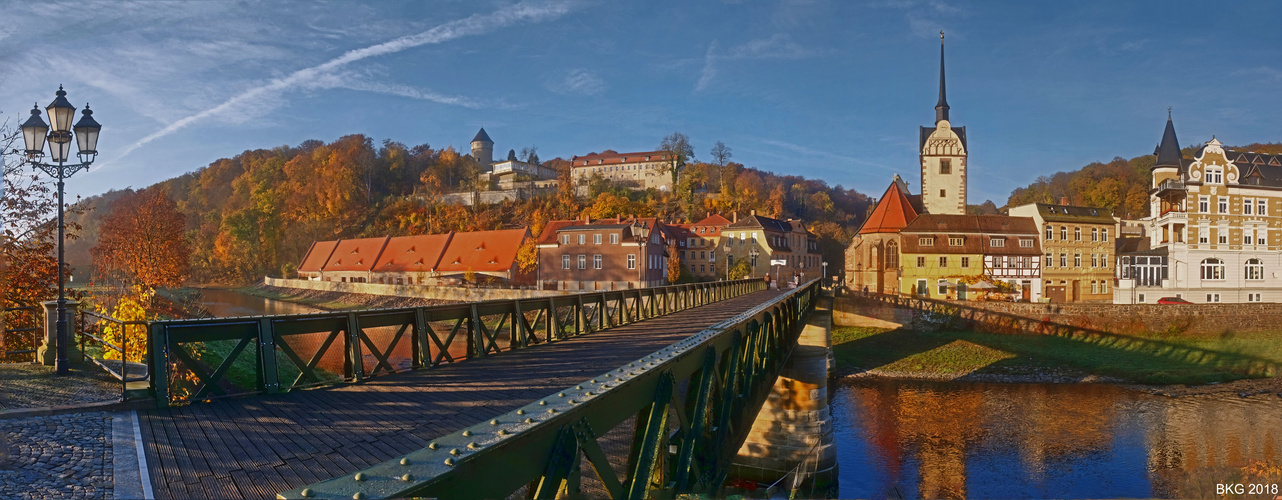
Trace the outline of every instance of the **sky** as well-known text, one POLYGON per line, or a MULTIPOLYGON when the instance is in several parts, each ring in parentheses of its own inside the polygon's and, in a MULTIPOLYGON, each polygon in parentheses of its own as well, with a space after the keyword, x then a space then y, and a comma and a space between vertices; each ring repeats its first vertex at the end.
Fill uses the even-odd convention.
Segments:
POLYGON ((1282 2, 1041 2, 754 0, 699 1, 479 0, 455 1, 131 1, 38 2, 7 0, 0 5, 0 122, 12 127, 26 119, 32 103, 47 106, 61 83, 77 107, 89 103, 102 126, 98 162, 66 183, 71 197, 151 185, 245 151, 362 133, 373 139, 463 149, 482 126, 495 142, 495 157, 533 145, 543 160, 604 151, 653 151, 665 135, 678 131, 690 136, 698 159, 707 161, 716 140, 732 148, 734 161, 775 173, 801 175, 880 197, 894 173, 918 187, 918 126, 932 126, 938 87, 939 30, 946 32, 948 98, 952 125, 968 127, 970 204, 990 199, 1002 206, 1012 190, 1047 175, 1114 158, 1152 154, 1170 107, 1183 146, 1217 138, 1228 145, 1282 141, 1282 2))

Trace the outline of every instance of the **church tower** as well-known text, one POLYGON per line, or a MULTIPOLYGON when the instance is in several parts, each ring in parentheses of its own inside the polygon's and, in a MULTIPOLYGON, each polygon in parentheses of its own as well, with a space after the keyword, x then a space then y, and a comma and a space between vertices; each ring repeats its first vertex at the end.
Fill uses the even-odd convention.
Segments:
POLYGON ((941 31, 941 47, 939 93, 934 127, 920 127, 921 203, 929 214, 965 214, 967 199, 967 152, 965 127, 953 127, 949 120, 949 106, 946 101, 943 36, 941 31))

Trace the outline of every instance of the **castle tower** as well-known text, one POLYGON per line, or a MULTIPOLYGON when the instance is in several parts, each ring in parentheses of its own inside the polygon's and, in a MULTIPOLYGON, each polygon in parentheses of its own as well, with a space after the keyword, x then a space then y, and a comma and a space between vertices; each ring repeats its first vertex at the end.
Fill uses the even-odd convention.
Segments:
POLYGON ((921 193, 922 204, 929 214, 965 214, 967 198, 967 151, 965 127, 953 127, 949 120, 949 106, 946 101, 943 36, 941 31, 941 46, 939 96, 936 108, 936 121, 934 127, 920 127, 921 193))
POLYGON ((473 158, 484 166, 488 166, 494 163, 493 158, 493 149, 494 143, 482 127, 471 142, 471 149, 473 158))

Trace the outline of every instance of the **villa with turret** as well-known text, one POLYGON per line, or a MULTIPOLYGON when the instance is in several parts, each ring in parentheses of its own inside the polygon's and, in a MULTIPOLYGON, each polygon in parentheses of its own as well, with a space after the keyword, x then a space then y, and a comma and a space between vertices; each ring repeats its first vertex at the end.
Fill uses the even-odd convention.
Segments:
POLYGON ((1163 297, 1176 297, 1195 303, 1282 302, 1282 282, 1277 278, 1282 265, 1282 156, 1227 149, 1214 137, 1188 158, 1183 157, 1170 116, 1155 155, 1150 193, 1150 217, 1141 220, 1145 235, 1119 243, 1114 303, 1153 303, 1163 297))

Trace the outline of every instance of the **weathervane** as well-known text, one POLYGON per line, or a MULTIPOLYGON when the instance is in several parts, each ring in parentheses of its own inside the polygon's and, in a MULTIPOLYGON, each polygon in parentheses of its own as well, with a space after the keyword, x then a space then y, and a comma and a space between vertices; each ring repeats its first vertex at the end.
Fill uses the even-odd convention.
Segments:
POLYGON ((940 30, 940 34, 941 42, 941 44, 944 38, 944 31, 942 30, 940 30))

